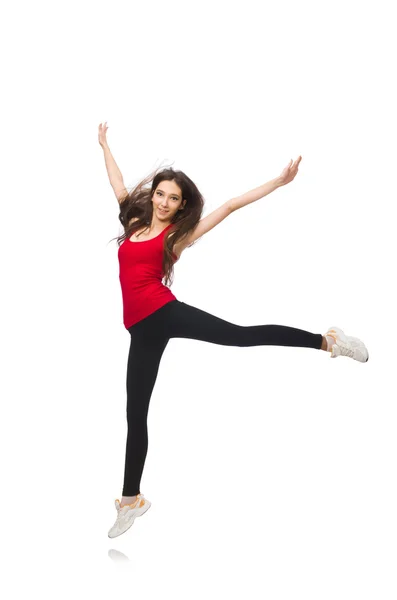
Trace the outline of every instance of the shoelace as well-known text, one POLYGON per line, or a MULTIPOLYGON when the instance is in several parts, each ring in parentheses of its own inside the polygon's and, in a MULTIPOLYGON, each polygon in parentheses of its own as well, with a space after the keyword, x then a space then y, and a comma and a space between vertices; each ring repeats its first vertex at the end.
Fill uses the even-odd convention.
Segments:
POLYGON ((354 351, 350 348, 343 342, 339 340, 338 345, 337 343, 338 346, 341 350, 341 354, 352 358, 354 357, 354 351))
POLYGON ((140 496, 134 504, 133 508, 131 505, 125 505, 121 508, 119 508, 117 515, 116 521, 114 527, 119 528, 123 525, 126 518, 131 512, 129 509, 133 510, 138 507, 142 498, 142 496, 140 496), (122 510, 126 508, 127 506, 127 510, 122 510))
POLYGON ((340 340, 337 340, 336 333, 334 330, 329 330, 326 335, 327 335, 334 338, 335 339, 335 343, 341 350, 341 354, 349 357, 354 358, 354 350, 351 349, 351 344, 350 347, 344 342, 340 340))

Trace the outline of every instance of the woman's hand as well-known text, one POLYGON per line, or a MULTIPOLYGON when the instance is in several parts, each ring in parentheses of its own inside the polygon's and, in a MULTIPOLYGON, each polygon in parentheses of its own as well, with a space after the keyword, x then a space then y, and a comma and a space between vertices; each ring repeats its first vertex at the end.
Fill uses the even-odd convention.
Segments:
POLYGON ((277 179, 280 186, 290 183, 295 177, 298 171, 298 167, 300 162, 302 158, 300 155, 297 160, 293 163, 292 159, 282 172, 280 176, 277 179))
POLYGON ((103 125, 101 124, 99 125, 98 136, 98 141, 102 148, 107 145, 106 133, 108 128, 106 124, 107 123, 106 121, 103 125))

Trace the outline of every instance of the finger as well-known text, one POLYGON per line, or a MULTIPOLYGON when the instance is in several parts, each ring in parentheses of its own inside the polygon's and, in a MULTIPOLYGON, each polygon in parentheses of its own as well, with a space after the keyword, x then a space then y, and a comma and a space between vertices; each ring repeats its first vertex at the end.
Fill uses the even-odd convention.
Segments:
POLYGON ((298 157, 298 158, 294 163, 293 168, 294 170, 296 169, 297 171, 301 158, 302 157, 298 157))

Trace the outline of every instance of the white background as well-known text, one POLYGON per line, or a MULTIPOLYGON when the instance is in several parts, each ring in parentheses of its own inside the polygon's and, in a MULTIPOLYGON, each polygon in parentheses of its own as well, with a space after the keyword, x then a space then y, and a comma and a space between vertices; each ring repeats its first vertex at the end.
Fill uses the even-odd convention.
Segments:
POLYGON ((227 598, 331 600, 394 599, 397 525, 395 365, 396 151, 395 36, 390 3, 343 2, 201 2, 17 3, 3 11, 2 112, 2 395, 1 436, 3 491, 1 495, 2 583, 9 599, 40 593, 40 598, 227 598), (205 198, 204 216, 228 200, 278 176, 291 159, 303 156, 295 181, 231 215, 183 254, 176 266, 172 290, 178 299, 242 326, 275 323, 323 333, 334 324, 366 342, 370 358, 366 364, 311 349, 286 347, 225 347, 193 340, 171 339, 163 356, 149 409, 149 448, 140 489, 153 506, 127 533, 111 541, 106 534, 116 518, 114 498, 121 498, 127 426, 125 380, 130 335, 123 325, 116 241, 108 242, 122 233, 118 203, 108 180, 97 125, 107 120, 109 145, 128 187, 134 185, 165 160, 191 177, 205 198))

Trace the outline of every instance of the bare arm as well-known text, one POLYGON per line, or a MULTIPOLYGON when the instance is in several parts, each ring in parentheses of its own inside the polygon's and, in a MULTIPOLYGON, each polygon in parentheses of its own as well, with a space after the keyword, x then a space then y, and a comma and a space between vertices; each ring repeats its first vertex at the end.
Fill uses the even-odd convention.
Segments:
POLYGON ((287 166, 283 170, 280 176, 279 176, 256 188, 249 191, 244 194, 234 198, 230 201, 231 205, 232 211, 239 209, 269 194, 279 187, 291 182, 297 174, 299 164, 302 158, 300 155, 294 163, 291 158, 291 160, 287 166))
POLYGON ((285 167, 280 176, 273 179, 262 185, 239 196, 233 198, 199 221, 194 230, 189 233, 186 238, 176 243, 174 248, 177 248, 176 254, 180 253, 193 242, 212 229, 233 212, 269 194, 279 187, 285 185, 293 180, 296 175, 302 157, 300 155, 297 160, 293 163, 292 158, 289 164, 285 167))
POLYGON ((232 211, 239 209, 259 199, 272 192, 280 186, 279 179, 275 178, 260 186, 244 194, 234 198, 230 200, 231 206, 232 211))
POLYGON ((103 148, 106 167, 110 182, 111 185, 119 202, 121 202, 128 193, 128 191, 126 190, 122 175, 117 165, 108 145, 105 145, 103 148))
POLYGON ((116 162, 111 152, 106 139, 106 131, 107 129, 106 124, 102 126, 100 123, 99 127, 99 131, 98 135, 99 141, 104 153, 105 163, 110 183, 120 204, 128 193, 125 187, 122 174, 116 163, 116 162))

